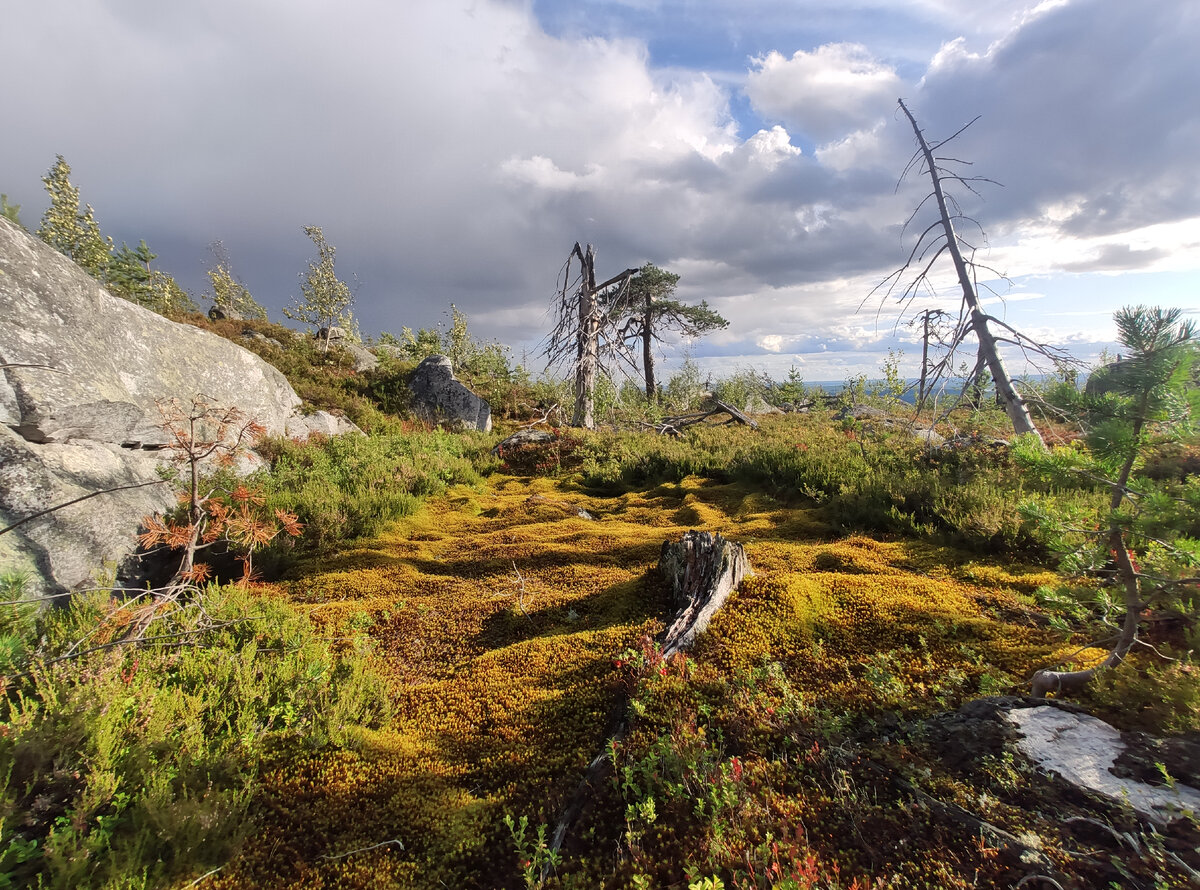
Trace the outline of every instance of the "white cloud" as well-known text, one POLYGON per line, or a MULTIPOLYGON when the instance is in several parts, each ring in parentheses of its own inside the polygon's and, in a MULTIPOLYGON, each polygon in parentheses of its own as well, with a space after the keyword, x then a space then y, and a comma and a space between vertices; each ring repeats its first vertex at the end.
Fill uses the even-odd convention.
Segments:
MULTIPOLYGON (((807 30, 784 30, 796 17, 794 4, 761 0, 713 0, 711 37, 726 29, 748 71, 680 55, 662 68, 645 41, 622 35, 619 15, 600 36, 580 14, 576 27, 547 32, 526 0, 347 0, 335 8, 315 0, 212 0, 204 4, 164 4, 155 0, 48 0, 7 9, 10 69, 39 72, 37 89, 0 91, 2 186, 34 225, 43 200, 38 179, 62 152, 106 231, 132 243, 145 236, 171 273, 201 283, 206 243, 221 238, 250 289, 274 311, 288 300, 309 248, 300 226, 323 224, 345 273, 359 272, 358 310, 366 332, 434 324, 451 300, 471 316, 473 332, 517 345, 540 338, 556 273, 575 239, 596 244, 601 274, 651 261, 681 274, 680 297, 710 302, 732 325, 696 348, 792 361, 789 354, 877 366, 872 353, 894 342, 895 303, 862 299, 907 253, 899 227, 925 191, 919 178, 893 189, 912 148, 912 134, 893 112, 896 96, 906 95, 929 135, 945 137, 977 114, 983 118, 952 145, 977 173, 1007 184, 959 196, 991 236, 980 259, 1013 276, 1045 275, 1031 289, 1045 298, 1010 296, 1009 320, 1026 309, 1034 320, 1073 310, 1062 283, 1086 275, 1195 274, 1200 267, 1200 181, 1193 175, 1200 123, 1192 98, 1200 93, 1199 14, 1176 0, 1074 0, 1070 2, 935 0, 805 3, 807 30), (731 109, 744 113, 747 101, 767 119, 740 133, 731 109), (741 44, 767 23, 776 31, 767 43, 741 44)), ((647 1, 636 15, 693 54, 694 5, 682 0, 647 1)), ((919 296, 910 309, 957 306, 953 269, 935 271, 938 296, 919 296)))
POLYGON ((825 44, 812 52, 796 51, 790 59, 775 51, 754 59, 752 69, 746 80, 745 91, 757 110, 766 117, 781 120, 818 143, 845 137, 848 133, 872 125, 893 103, 902 90, 901 82, 893 68, 874 59, 864 46, 849 43, 825 44))

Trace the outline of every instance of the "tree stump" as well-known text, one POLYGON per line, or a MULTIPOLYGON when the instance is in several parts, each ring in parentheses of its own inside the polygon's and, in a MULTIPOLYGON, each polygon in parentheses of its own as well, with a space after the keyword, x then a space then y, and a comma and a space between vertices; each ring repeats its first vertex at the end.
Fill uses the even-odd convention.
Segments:
POLYGON ((689 649, 743 578, 750 573, 749 563, 742 545, 729 541, 719 534, 692 530, 687 532, 679 542, 664 541, 658 569, 672 584, 672 604, 676 611, 663 641, 663 656, 668 657, 676 652, 689 649))

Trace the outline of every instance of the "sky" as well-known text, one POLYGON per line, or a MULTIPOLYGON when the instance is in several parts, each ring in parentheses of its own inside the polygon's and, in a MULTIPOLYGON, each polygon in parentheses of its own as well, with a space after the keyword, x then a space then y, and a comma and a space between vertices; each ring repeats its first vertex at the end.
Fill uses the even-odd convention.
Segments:
POLYGON ((1200 4, 1190 0, 402 0, 5 0, 7 84, 0 92, 0 186, 32 231, 48 203, 40 181, 60 153, 105 234, 132 246, 145 238, 162 268, 202 299, 214 240, 222 242, 237 276, 278 321, 314 251, 301 229, 318 224, 337 251, 337 270, 356 287, 355 313, 364 336, 443 324, 451 302, 467 314, 473 335, 506 343, 536 373, 560 269, 575 241, 594 244, 601 278, 650 262, 680 274, 679 299, 707 302, 731 322, 723 332, 662 347, 668 370, 687 356, 715 375, 750 369, 783 378, 793 366, 807 382, 877 374, 890 349, 900 351, 902 373, 916 374, 922 346, 912 317, 925 309, 957 310, 960 298, 949 262, 934 267, 933 288, 904 305, 874 288, 903 262, 929 220, 927 207, 905 226, 929 189, 916 170, 900 180, 916 143, 896 100, 903 98, 931 139, 946 138, 977 117, 946 149, 966 174, 991 180, 956 193, 961 206, 990 314, 1089 363, 1116 349, 1112 312, 1140 302, 1200 312, 1200 81, 1200 4))

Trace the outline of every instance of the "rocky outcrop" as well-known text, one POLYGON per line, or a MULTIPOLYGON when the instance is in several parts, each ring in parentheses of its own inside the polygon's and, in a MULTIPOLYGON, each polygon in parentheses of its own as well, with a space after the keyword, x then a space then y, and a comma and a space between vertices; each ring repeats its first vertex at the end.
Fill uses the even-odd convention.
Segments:
POLYGON ((314 434, 330 437, 349 433, 359 435, 365 435, 359 427, 344 416, 335 415, 325 411, 317 411, 312 414, 294 416, 287 421, 286 428, 286 435, 293 439, 305 439, 314 434))
POLYGON ((120 564, 132 551, 140 517, 174 505, 173 487, 162 483, 158 472, 167 438, 158 406, 162 400, 177 399, 185 403, 202 394, 213 405, 238 408, 273 434, 289 434, 289 421, 295 426, 300 400, 281 373, 252 353, 227 340, 194 327, 173 322, 110 294, 68 259, 0 217, 0 435, 0 529, 41 511, 103 489, 124 487, 122 491, 101 495, 23 523, 0 538, 0 567, 34 572, 33 593, 61 592, 91 583, 97 571, 120 564))
POLYGON ((361 373, 373 370, 378 366, 378 360, 376 356, 360 344, 347 340, 342 340, 337 346, 350 354, 354 363, 354 371, 361 373))
POLYGON ((441 355, 432 355, 423 360, 414 371, 409 386, 414 412, 425 421, 453 429, 472 429, 486 432, 491 430, 491 413, 489 404, 455 378, 451 361, 448 357, 441 355))

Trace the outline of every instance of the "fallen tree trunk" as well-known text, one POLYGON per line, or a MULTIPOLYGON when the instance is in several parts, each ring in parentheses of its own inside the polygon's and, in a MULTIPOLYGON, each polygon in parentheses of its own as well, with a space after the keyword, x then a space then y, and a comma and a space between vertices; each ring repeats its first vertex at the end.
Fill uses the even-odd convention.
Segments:
MULTIPOLYGON (((749 563, 742 545, 729 541, 719 534, 692 530, 685 533, 678 542, 664 541, 658 569, 672 584, 672 604, 675 615, 663 637, 662 654, 664 659, 689 648, 745 576, 750 573, 749 563)), ((593 799, 612 745, 625 737, 629 728, 628 714, 623 706, 623 714, 609 732, 606 742, 590 764, 582 780, 561 815, 550 841, 550 853, 557 853, 561 848, 567 833, 589 800, 593 799)), ((549 876, 550 865, 546 864, 540 877, 544 882, 549 876)))
POLYGON ((712 417, 723 414, 728 415, 727 423, 736 422, 758 430, 758 423, 740 410, 717 399, 711 398, 712 408, 690 414, 665 419, 661 422, 654 425, 654 429, 661 434, 673 435, 678 436, 681 430, 689 426, 704 422, 712 417))

